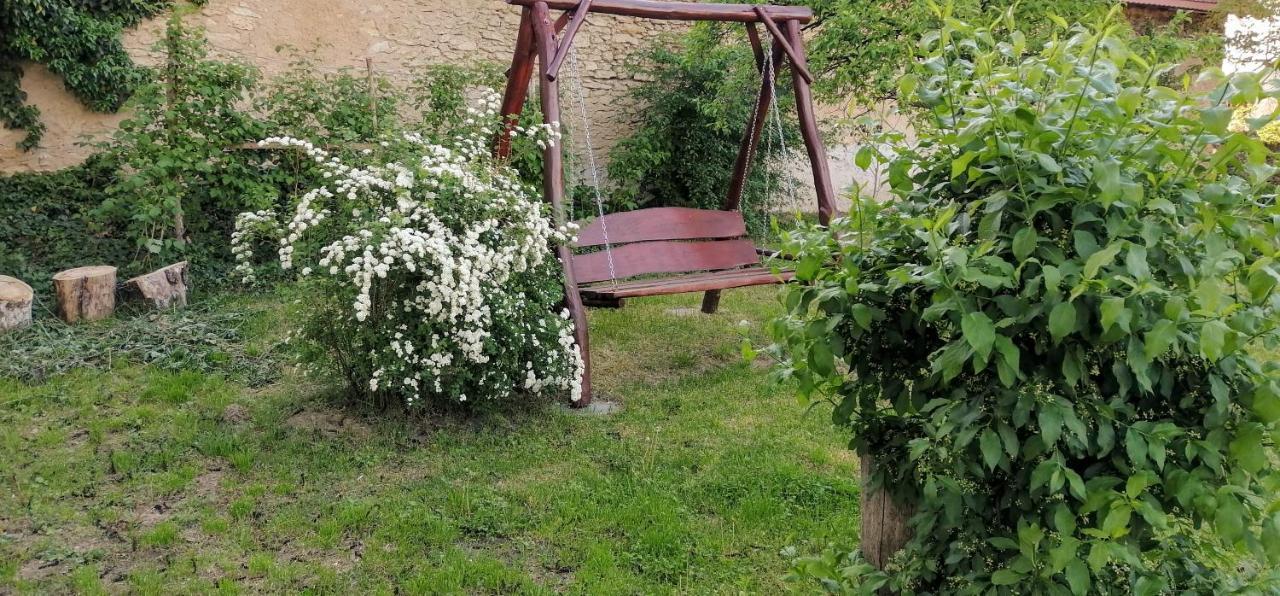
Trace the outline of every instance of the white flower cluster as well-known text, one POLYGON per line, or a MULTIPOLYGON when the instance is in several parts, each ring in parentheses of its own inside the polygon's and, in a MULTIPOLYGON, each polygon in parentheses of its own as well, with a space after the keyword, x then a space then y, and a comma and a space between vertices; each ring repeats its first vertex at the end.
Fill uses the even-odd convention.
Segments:
MULTIPOLYGON (((241 214, 234 239, 238 271, 251 281, 253 253, 240 230, 275 225, 280 265, 286 270, 301 264, 300 274, 333 286, 336 295, 350 297, 350 325, 370 335, 366 386, 370 393, 390 392, 416 404, 426 393, 466 401, 466 391, 499 398, 520 390, 536 394, 556 390, 580 399, 583 366, 567 311, 558 316, 548 308, 521 308, 529 299, 522 274, 546 273, 551 246, 568 241, 573 228, 557 229, 546 216, 541 201, 529 196, 515 174, 492 164, 487 143, 497 131, 498 97, 493 93, 467 115, 467 134, 455 138, 453 148, 429 143, 414 134, 403 135, 413 157, 360 167, 349 165, 307 141, 282 137, 266 139, 261 144, 299 149, 318 164, 324 184, 299 196, 288 224, 280 227, 271 211, 241 214), (532 316, 538 320, 515 324, 503 318, 532 316)), ((543 128, 544 142, 554 143, 559 131, 543 128)))
POLYGON ((236 219, 231 239, 231 249, 236 262, 235 270, 241 277, 241 283, 248 285, 257 281, 253 264, 254 253, 253 248, 253 240, 264 236, 277 238, 280 234, 280 227, 277 221, 277 214, 271 210, 259 210, 261 211, 240 213, 236 219))

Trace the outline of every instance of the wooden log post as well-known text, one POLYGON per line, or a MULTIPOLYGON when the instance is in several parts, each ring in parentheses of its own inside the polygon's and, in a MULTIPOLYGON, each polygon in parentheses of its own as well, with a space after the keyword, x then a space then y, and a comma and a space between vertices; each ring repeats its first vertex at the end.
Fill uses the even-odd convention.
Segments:
MULTIPOLYGON (((748 36, 755 54, 758 68, 761 73, 761 83, 757 98, 757 103, 740 144, 739 152, 731 178, 729 191, 723 206, 725 211, 738 211, 741 206, 741 200, 761 136, 768 119, 768 115, 773 105, 775 91, 774 87, 777 75, 777 66, 782 62, 783 50, 776 40, 772 45, 771 67, 767 73, 764 58, 764 50, 757 31, 752 23, 747 25, 748 36)), ((721 295, 720 290, 712 290, 704 294, 701 311, 706 314, 713 314, 718 311, 721 295)))
POLYGON ((76 268, 60 272, 52 276, 59 316, 67 323, 101 320, 112 315, 115 309, 116 277, 117 268, 109 266, 92 266, 76 268))
POLYGON ((32 288, 22 281, 12 277, 0 275, 0 333, 17 330, 30 326, 32 319, 32 309, 34 294, 32 288))
MULTIPOLYGON (((544 123, 561 123, 558 83, 549 76, 549 68, 557 48, 555 37, 556 28, 551 20, 546 2, 535 2, 529 10, 529 14, 539 66, 539 81, 541 105, 544 123)), ((575 339, 584 363, 581 399, 572 407, 586 407, 592 401, 591 361, 588 326, 585 310, 572 265, 573 257, 571 246, 561 246, 557 248, 559 259, 564 265, 565 295, 566 303, 575 327, 575 339)), ((563 156, 561 142, 546 143, 543 157, 544 179, 544 193, 547 201, 551 204, 557 225, 563 225, 570 220, 564 202, 563 156)))
POLYGON ((803 73, 807 67, 803 40, 799 21, 791 20, 785 23, 789 46, 795 51, 792 71, 796 106, 800 122, 801 131, 812 167, 813 176, 818 205, 818 216, 821 224, 828 225, 836 214, 835 197, 831 180, 826 150, 822 142, 818 127, 811 88, 803 73))
POLYGON ((904 547, 911 537, 908 521, 915 513, 915 507, 910 504, 901 503, 882 487, 872 490, 868 485, 872 468, 874 464, 872 458, 864 455, 861 459, 861 478, 862 482, 860 547, 864 558, 878 569, 884 569, 892 555, 904 547))
POLYGON ((123 289, 127 299, 143 301, 153 308, 162 310, 172 308, 178 308, 187 306, 187 293, 190 285, 188 261, 182 261, 125 282, 123 289))

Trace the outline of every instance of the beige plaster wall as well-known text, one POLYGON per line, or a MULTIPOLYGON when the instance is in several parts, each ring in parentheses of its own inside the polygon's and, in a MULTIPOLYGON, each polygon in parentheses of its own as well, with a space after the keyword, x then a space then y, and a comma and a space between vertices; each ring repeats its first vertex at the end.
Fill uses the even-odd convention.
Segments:
MULTIPOLYGON (((463 61, 510 62, 520 11, 500 0, 211 0, 189 22, 204 27, 215 57, 243 59, 259 67, 267 77, 286 69, 292 55, 276 51, 280 45, 313 52, 321 69, 364 68, 366 58, 373 58, 376 70, 395 80, 408 81, 418 65, 463 61)), ((578 49, 597 149, 602 153, 627 131, 636 111, 626 94, 634 82, 624 66, 630 55, 656 37, 682 25, 594 14, 578 36, 578 49)), ((14 146, 24 133, 0 129, 0 172, 51 170, 79 163, 92 152, 80 142, 107 134, 125 115, 91 113, 63 89, 61 81, 38 65, 28 65, 23 87, 32 103, 40 108, 47 130, 40 148, 24 153, 14 146)), ((165 26, 163 16, 126 33, 125 46, 140 64, 155 64, 162 58, 150 49, 165 26)), ((569 89, 564 90, 565 108, 576 107, 569 89)))

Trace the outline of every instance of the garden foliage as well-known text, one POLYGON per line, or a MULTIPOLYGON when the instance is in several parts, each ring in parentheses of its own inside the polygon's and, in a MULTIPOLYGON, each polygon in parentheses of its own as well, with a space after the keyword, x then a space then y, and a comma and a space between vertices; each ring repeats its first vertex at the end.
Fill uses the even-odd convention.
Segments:
MULTIPOLYGON (((295 198, 283 214, 265 210, 241 214, 232 245, 248 282, 254 280, 254 250, 265 236, 284 270, 297 273, 306 296, 297 308, 302 353, 322 371, 338 371, 353 395, 377 402, 400 400, 414 407, 426 403, 486 402, 519 396, 564 394, 578 400, 583 363, 575 344, 567 310, 556 311, 564 295, 552 245, 568 241, 567 231, 554 227, 539 196, 529 194, 516 171, 493 159, 489 146, 498 126, 499 97, 493 93, 438 140, 407 132, 399 142, 385 141, 358 159, 342 160, 306 141, 273 137, 262 144, 297 149, 321 168, 324 182, 295 198)), ((559 133, 549 126, 520 130, 538 143, 559 143, 559 133)))
POLYGON ((135 65, 119 40, 124 29, 171 6, 172 0, 7 0, 0 4, 0 121, 6 128, 27 130, 27 135, 18 145, 27 150, 38 145, 44 130, 37 107, 25 104, 26 96, 20 86, 23 73, 20 63, 25 60, 42 64, 55 74, 61 76, 67 89, 92 110, 106 112, 115 112, 148 77, 147 71, 135 65))
MULTIPOLYGON (((909 0, 905 2, 889 3, 872 0, 788 0, 782 3, 807 5, 815 10, 816 22, 808 48, 815 73, 823 73, 816 86, 819 93, 833 99, 845 100, 851 97, 864 104, 897 98, 898 78, 907 71, 916 51, 915 40, 941 26, 930 0, 909 0)), ((1122 23, 1115 33, 1144 51, 1156 53, 1162 61, 1176 62, 1189 57, 1211 64, 1221 52, 1221 26, 1217 15, 1199 15, 1203 24, 1195 22, 1187 14, 1179 14, 1166 23, 1122 23)), ((1013 11, 1030 49, 1038 49, 1054 37, 1053 14, 1073 22, 1100 16, 1115 3, 1108 0, 1034 0, 1010 1, 954 0, 950 5, 954 17, 969 20, 979 20, 994 12, 1013 11)))
MULTIPOLYGON (((608 210, 622 211, 646 207, 673 206, 722 209, 741 140, 757 104, 761 75, 740 27, 729 28, 722 25, 700 24, 673 45, 669 40, 658 43, 638 55, 638 67, 648 80, 636 88, 633 96, 643 107, 634 133, 620 141, 610 154, 609 176, 612 186, 608 210)), ((784 62, 775 65, 781 122, 770 118, 742 199, 742 210, 753 233, 766 230, 769 213, 787 196, 795 181, 789 180, 782 159, 784 146, 794 151, 802 147, 795 122, 792 97, 789 91, 791 75, 784 62)), ((766 44, 769 39, 767 32, 761 32, 766 44)))
POLYGON ((799 560, 798 575, 823 579, 830 589, 871 592, 882 587, 917 593, 1109 593, 1211 592, 1276 589, 1280 564, 1280 487, 1275 446, 1280 433, 1280 372, 1275 361, 1279 268, 1275 259, 1280 222, 1271 152, 1253 137, 1228 131, 1233 108, 1276 93, 1251 76, 1224 77, 1212 70, 1182 90, 1159 85, 1166 67, 1146 62, 1126 45, 1112 19, 1094 28, 1066 27, 1043 50, 1031 51, 1009 15, 989 27, 973 27, 942 13, 943 27, 922 39, 923 60, 902 83, 902 93, 927 115, 914 148, 897 143, 888 167, 895 198, 875 213, 856 211, 827 229, 811 227, 784 234, 784 254, 797 258, 797 281, 785 292, 786 315, 772 323, 782 375, 797 380, 803 399, 833 403, 833 422, 852 431, 851 448, 874 459, 873 482, 919 507, 910 524, 915 536, 883 572, 851 554, 799 560))

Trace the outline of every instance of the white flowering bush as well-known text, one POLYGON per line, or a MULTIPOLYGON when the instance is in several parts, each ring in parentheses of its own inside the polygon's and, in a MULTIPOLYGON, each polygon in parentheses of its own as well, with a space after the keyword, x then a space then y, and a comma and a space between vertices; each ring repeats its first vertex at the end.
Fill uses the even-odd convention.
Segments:
MULTIPOLYGON (((569 240, 569 230, 554 227, 541 200, 531 195, 513 170, 492 160, 487 145, 497 129, 498 97, 486 94, 479 109, 471 109, 448 140, 431 142, 412 132, 363 154, 360 165, 352 165, 307 142, 290 138, 270 138, 261 144, 299 149, 320 166, 324 183, 298 196, 284 216, 268 211, 240 214, 232 241, 238 272, 244 282, 252 283, 264 238, 274 242, 279 268, 296 274, 304 294, 298 338, 308 359, 340 374, 355 395, 376 400, 399 399, 410 405, 432 402, 471 402, 535 395, 565 395, 579 400, 583 363, 576 348, 567 311, 557 307, 563 297, 559 265, 553 256, 552 247, 569 240)), ((526 143, 556 143, 560 139, 556 127, 520 129, 526 143)))

